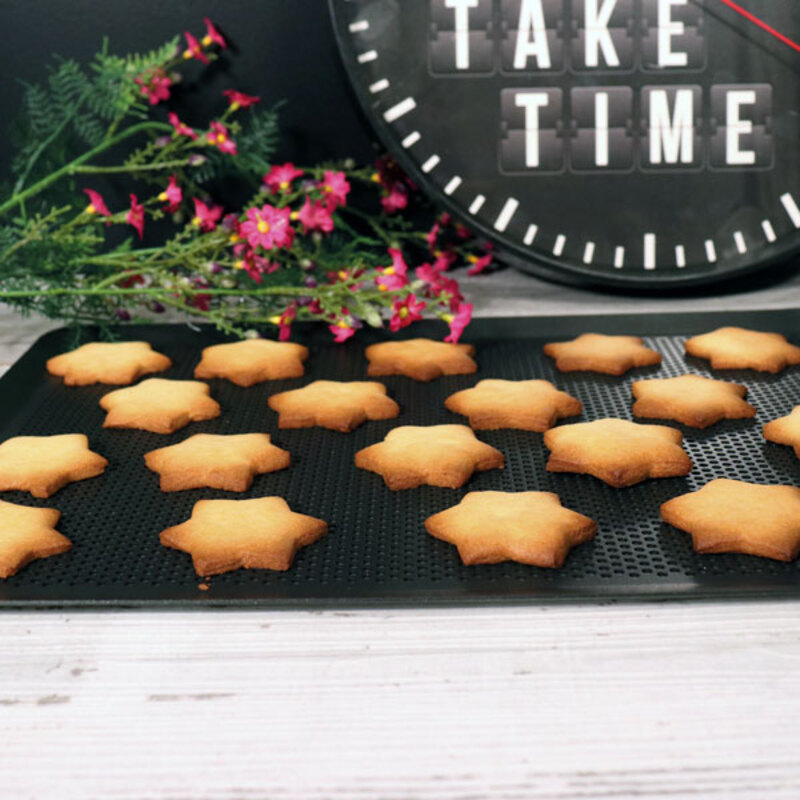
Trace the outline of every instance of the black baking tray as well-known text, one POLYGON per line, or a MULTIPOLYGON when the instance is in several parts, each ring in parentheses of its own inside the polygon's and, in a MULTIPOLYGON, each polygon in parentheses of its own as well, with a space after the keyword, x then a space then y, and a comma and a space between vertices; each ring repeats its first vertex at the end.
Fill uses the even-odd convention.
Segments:
MULTIPOLYGON (((74 346, 73 331, 54 331, 42 337, 0 380, 0 441, 11 436, 85 432, 92 448, 111 462, 102 477, 69 485, 43 501, 21 492, 0 492, 2 500, 61 510, 59 529, 74 542, 69 553, 34 562, 0 585, 0 606, 114 607, 211 606, 308 607, 503 603, 600 600, 691 599, 800 596, 800 563, 782 563, 745 555, 695 555, 689 536, 660 522, 659 504, 720 476, 761 483, 796 484, 800 464, 791 449, 763 441, 761 424, 791 411, 800 401, 800 367, 773 376, 747 371, 720 371, 713 375, 745 384, 758 413, 754 420, 725 421, 704 431, 681 427, 694 467, 689 477, 648 481, 616 490, 589 476, 547 473, 542 434, 510 430, 478 432, 478 437, 505 453, 506 469, 480 473, 459 490, 426 486, 392 493, 378 475, 354 468, 354 452, 379 440, 394 426, 466 422, 443 407, 446 396, 488 377, 512 379, 546 378, 583 401, 584 414, 565 423, 614 416, 631 419, 631 381, 645 377, 670 377, 688 372, 710 375, 706 362, 684 356, 684 338, 727 324, 781 332, 800 343, 800 313, 796 310, 758 312, 481 319, 474 321, 463 337, 477 347, 478 374, 419 383, 398 375, 382 379, 403 410, 397 419, 367 423, 348 435, 317 428, 281 431, 267 401, 269 395, 318 379, 357 380, 366 377, 365 345, 385 338, 381 332, 365 331, 345 345, 333 344, 325 328, 297 326, 297 339, 311 348, 304 378, 267 382, 244 390, 220 379, 208 382, 223 411, 218 419, 190 425, 170 437, 133 430, 104 430, 98 401, 112 386, 68 388, 45 371, 45 359, 74 346), (505 490, 542 490, 558 492, 565 506, 594 518, 600 528, 596 539, 573 550, 561 570, 549 570, 513 563, 464 567, 455 548, 426 534, 425 518, 457 503, 470 490, 505 490), (196 500, 239 497, 284 496, 293 510, 327 520, 329 536, 299 552, 290 571, 242 570, 212 577, 203 592, 188 555, 159 545, 159 531, 188 519, 196 500), (143 453, 200 432, 235 433, 264 431, 293 455, 290 469, 257 477, 250 491, 240 494, 212 490, 160 493, 157 476, 144 467, 143 453), (560 374, 542 353, 543 342, 568 338, 587 331, 641 335, 665 357, 660 367, 634 370, 621 379, 589 373, 560 374)), ((164 378, 189 379, 203 347, 225 340, 211 328, 172 325, 120 327, 121 339, 145 339, 174 361, 164 378)), ((400 335, 443 337, 444 325, 432 321, 417 324, 400 335)))

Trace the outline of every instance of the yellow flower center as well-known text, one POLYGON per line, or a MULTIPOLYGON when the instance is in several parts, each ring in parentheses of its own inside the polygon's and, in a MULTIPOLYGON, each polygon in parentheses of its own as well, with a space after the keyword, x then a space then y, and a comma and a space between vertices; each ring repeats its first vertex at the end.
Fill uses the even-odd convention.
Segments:
POLYGON ((383 274, 386 275, 394 275, 395 271, 394 267, 388 267, 384 269, 383 274))
POLYGON ((240 238, 238 234, 234 233, 229 237, 229 242, 235 243, 236 242, 240 240, 240 238))
POLYGON ((331 193, 334 191, 332 187, 328 185, 327 184, 324 188, 324 191, 331 193))
POLYGON ((85 210, 87 214, 93 214, 97 213, 97 212, 93 204, 90 203, 86 208, 85 210))
POLYGON ((376 183, 379 182, 380 178, 378 173, 377 172, 373 172, 370 177, 371 181, 376 183))
POLYGON ((284 180, 280 182, 279 187, 281 190, 285 190, 289 188, 289 182, 284 180))
POLYGON ((226 137, 224 133, 219 133, 216 137, 216 142, 220 144, 224 143, 226 141, 226 137))
POLYGON ((267 234, 270 230, 270 226, 264 219, 258 221, 257 228, 258 232, 262 234, 267 234))
POLYGON ((161 192, 158 196, 158 200, 164 202, 168 200, 168 196, 167 196, 166 192, 161 192))
POLYGON ((230 106, 230 111, 234 112, 240 108, 241 106, 239 102, 238 101, 234 101, 230 106))
POLYGON ((277 326, 281 324, 282 321, 280 316, 273 316, 268 318, 268 321, 272 324, 277 326))
POLYGON ((441 318, 448 324, 450 324, 454 319, 454 315, 449 313, 445 313, 447 314, 443 314, 441 318))
POLYGON ((191 224, 197 227, 201 227, 202 221, 199 216, 195 216, 192 220, 191 224))
POLYGON ((379 291, 384 292, 385 292, 388 290, 385 284, 379 284, 378 289, 379 287, 379 291))
POLYGON ((403 306, 397 312, 400 318, 404 318, 409 315, 409 310, 407 307, 403 306))
POLYGON ((193 56, 192 52, 190 49, 186 49, 183 53, 183 58, 187 60, 191 59, 193 56))
POLYGON ((243 260, 239 260, 235 261, 233 265, 235 269, 243 269, 245 265, 243 260))
POLYGON ((207 47, 211 45, 213 40, 212 39, 210 35, 206 35, 201 39, 201 43, 205 46, 207 47))
POLYGON ((339 328, 345 329, 349 329, 351 327, 350 326, 347 321, 343 320, 339 320, 336 324, 339 328))
POLYGON ((348 274, 345 270, 341 270, 337 273, 338 277, 342 280, 346 280, 348 278, 348 274))
POLYGON ((290 214, 290 219, 293 221, 297 221, 299 218, 299 213, 296 211, 292 211, 290 214))
POLYGON ((468 255, 467 259, 470 263, 475 264, 479 260, 478 257, 473 254, 469 254, 471 255, 468 255))

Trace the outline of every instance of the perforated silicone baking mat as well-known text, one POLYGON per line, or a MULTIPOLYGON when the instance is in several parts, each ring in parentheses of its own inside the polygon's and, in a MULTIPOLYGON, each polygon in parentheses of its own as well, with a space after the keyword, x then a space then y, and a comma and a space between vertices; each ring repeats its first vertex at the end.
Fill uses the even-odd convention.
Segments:
MULTIPOLYGON (((391 492, 378 475, 354 468, 355 451, 380 440, 393 426, 466 422, 444 408, 444 398, 487 377, 549 379, 584 402, 584 415, 568 422, 614 416, 631 419, 631 381, 644 377, 668 377, 689 372, 710 375, 705 362, 683 356, 683 339, 727 323, 780 332, 800 343, 800 314, 796 311, 720 314, 476 320, 464 339, 477 345, 478 374, 419 383, 398 375, 382 379, 403 410, 399 419, 367 423, 348 435, 320 429, 278 430, 276 414, 267 407, 267 396, 320 378, 351 380, 365 378, 364 347, 381 336, 370 332, 343 346, 331 344, 327 331, 298 329, 299 339, 311 348, 305 378, 268 382, 245 390, 222 380, 210 380, 212 394, 222 405, 222 416, 166 436, 131 430, 103 430, 99 398, 113 386, 68 388, 45 372, 45 359, 72 346, 69 332, 57 331, 43 337, 0 381, 0 437, 86 432, 92 448, 111 461, 104 476, 69 485, 45 501, 21 492, 1 492, 0 497, 10 502, 58 508, 63 514, 58 528, 74 542, 71 552, 35 562, 0 585, 0 605, 243 606, 416 605, 598 599, 692 598, 800 595, 800 563, 785 564, 749 556, 693 554, 689 536, 660 522, 660 503, 721 476, 762 483, 796 484, 800 465, 791 448, 764 442, 760 426, 800 404, 800 367, 772 377, 749 371, 726 371, 715 376, 745 384, 759 415, 753 420, 723 422, 704 431, 681 427, 694 468, 687 478, 653 480, 616 490, 589 476, 547 473, 542 434, 509 430, 477 433, 506 455, 506 468, 478 474, 460 490, 430 487, 391 492), (457 503, 469 490, 548 490, 559 494, 565 506, 594 518, 600 527, 596 539, 573 550, 562 570, 548 570, 512 563, 464 568, 454 547, 429 536, 422 525, 426 517, 457 503), (276 494, 286 498, 293 510, 327 520, 329 536, 300 551, 288 573, 246 569, 212 577, 203 592, 188 555, 161 547, 159 531, 188 519, 197 499, 255 497, 276 494), (143 453, 200 432, 236 433, 268 431, 276 444, 292 452, 290 469, 257 477, 250 491, 240 494, 208 490, 161 494, 157 475, 144 468, 143 453), (665 357, 661 367, 635 370, 621 379, 588 373, 559 374, 541 349, 545 341, 567 338, 588 331, 641 335, 665 357)), ((120 338, 145 339, 174 360, 168 378, 189 378, 203 347, 222 340, 216 332, 179 326, 123 327, 120 338)), ((407 330, 408 335, 442 337, 443 325, 425 322, 407 330)))

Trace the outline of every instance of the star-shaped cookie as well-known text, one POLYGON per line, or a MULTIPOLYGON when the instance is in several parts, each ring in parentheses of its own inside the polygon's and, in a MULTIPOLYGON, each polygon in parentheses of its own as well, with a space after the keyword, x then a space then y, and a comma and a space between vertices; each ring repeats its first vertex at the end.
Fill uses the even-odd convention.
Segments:
POLYGON ((147 467, 160 475, 160 487, 163 492, 170 492, 205 487, 230 491, 243 492, 250 488, 254 476, 287 468, 290 463, 290 453, 272 444, 269 435, 264 433, 232 435, 196 434, 177 444, 147 452, 144 457, 147 467))
POLYGON ((46 362, 47 370, 53 375, 62 376, 65 385, 78 386, 100 383, 125 385, 130 384, 143 375, 168 369, 171 365, 171 359, 152 350, 150 343, 140 341, 130 342, 94 342, 85 344, 72 351, 51 358, 46 362))
POLYGON ((31 561, 62 553, 70 549, 71 541, 54 529, 61 515, 58 510, 49 508, 34 508, 0 501, 0 579, 12 576, 31 561))
POLYGON ((279 428, 301 428, 318 426, 342 432, 349 432, 367 420, 379 420, 395 418, 399 413, 399 407, 396 402, 387 396, 386 387, 379 382, 345 382, 317 380, 299 389, 284 392, 271 396, 268 401, 270 408, 279 413, 279 428))
POLYGON ((0 490, 18 490, 30 492, 34 497, 47 498, 69 483, 97 476, 104 472, 108 462, 104 457, 89 450, 88 439, 84 434, 64 434, 51 436, 19 436, 7 440, 0 445, 0 490))
POLYGON ((685 350, 688 355, 710 360, 712 369, 751 369, 764 372, 777 373, 792 365, 800 364, 800 348, 789 343, 784 335, 776 333, 761 332, 735 327, 722 327, 712 332, 690 338, 685 342, 685 350))
POLYGON ((770 421, 763 426, 763 435, 766 440, 779 444, 793 446, 797 457, 800 458, 800 406, 796 406, 789 415, 770 421))
POLYGON ((757 410, 743 399, 747 393, 747 388, 742 385, 712 379, 697 375, 684 375, 674 378, 645 380, 634 382, 632 388, 634 398, 633 413, 636 417, 673 420, 697 428, 706 428, 724 419, 747 419, 755 416, 757 410))
POLYGON ((264 381, 301 377, 304 373, 303 361, 308 358, 309 352, 307 348, 299 344, 261 339, 254 339, 207 347, 203 350, 201 360, 195 369, 194 376, 201 379, 216 378, 224 378, 242 387, 248 387, 264 381))
POLYGON ((660 364, 662 359, 659 353, 645 346, 643 341, 640 337, 585 333, 571 341, 563 342, 549 343, 544 346, 544 353, 555 360, 557 369, 562 372, 583 371, 590 371, 619 376, 633 368, 660 364))
POLYGON ((220 406, 211 397, 208 385, 201 382, 158 379, 147 379, 132 387, 113 391, 101 397, 100 406, 108 412, 103 428, 134 428, 162 434, 170 434, 191 422, 212 419, 220 415, 220 406))
POLYGON ((368 376, 403 375, 419 381, 427 382, 444 375, 454 375, 471 374, 477 371, 477 365, 472 357, 475 353, 475 347, 467 344, 454 344, 421 338, 407 340, 384 342, 367 347, 365 353, 369 363, 368 376))
POLYGON ((627 487, 649 478, 661 478, 688 475, 693 464, 682 447, 682 432, 669 426, 639 424, 620 419, 609 418, 586 423, 578 423, 556 427, 544 433, 544 444, 551 452, 547 465, 547 471, 589 474, 616 488, 627 487))
POLYGON ((794 561, 800 551, 800 488, 780 485, 760 485, 727 479, 716 479, 706 484, 702 489, 671 499, 660 506, 661 517, 665 522, 691 534, 695 551, 702 553, 742 553, 784 561, 794 561))
POLYGON ((582 405, 580 401, 565 392, 558 390, 547 380, 515 381, 492 379, 482 380, 473 388, 457 392, 446 399, 445 404, 449 410, 469 417, 469 425, 475 430, 491 430, 510 428, 542 432, 553 426, 559 418, 574 416, 581 413, 582 405))
POLYGON ((475 472, 504 467, 504 456, 498 450, 478 440, 470 428, 462 425, 436 425, 432 426, 401 426, 390 431, 383 441, 358 451, 355 456, 355 466, 380 474, 389 488, 395 490, 419 487, 423 484, 453 488, 461 487, 475 472))
POLYGON ((254 499, 236 500, 201 500, 194 505, 191 517, 188 521, 162 531, 160 538, 162 545, 190 553, 198 576, 207 576, 244 568, 257 568, 283 571, 288 570, 298 549, 314 542, 327 533, 327 524, 323 520, 293 512, 284 499, 275 496, 254 499))
POLYGON ((514 493, 491 491, 469 492, 459 504, 426 519, 425 528, 431 535, 457 546, 464 565, 496 563, 509 560, 540 567, 560 568, 571 548, 594 537, 597 530, 596 522, 587 517, 563 507, 558 496, 554 493, 533 491, 514 493))

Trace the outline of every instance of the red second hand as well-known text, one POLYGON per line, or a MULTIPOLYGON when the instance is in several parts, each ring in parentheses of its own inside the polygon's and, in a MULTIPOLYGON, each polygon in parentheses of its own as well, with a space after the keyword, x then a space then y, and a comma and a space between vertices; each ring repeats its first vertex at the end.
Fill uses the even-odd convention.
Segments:
POLYGON ((775 29, 762 20, 757 17, 731 0, 719 0, 724 4, 754 24, 767 32, 796 51, 800 52, 800 45, 775 29))

